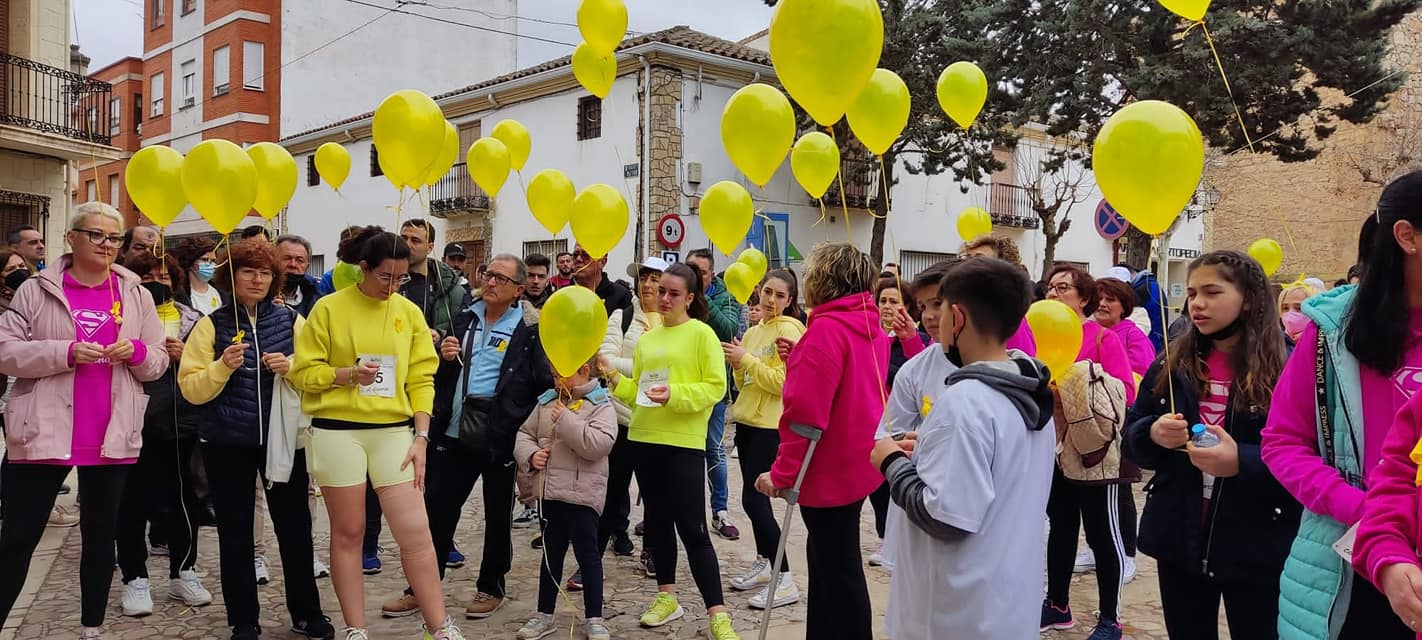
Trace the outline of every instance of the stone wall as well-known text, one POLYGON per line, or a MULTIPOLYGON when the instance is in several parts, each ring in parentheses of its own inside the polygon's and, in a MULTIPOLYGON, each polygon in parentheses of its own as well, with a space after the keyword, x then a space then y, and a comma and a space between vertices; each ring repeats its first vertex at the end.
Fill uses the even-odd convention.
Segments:
MULTIPOLYGON (((682 212, 681 200, 682 194, 678 173, 683 154, 683 134, 678 117, 683 85, 683 76, 680 70, 654 65, 651 69, 651 94, 650 119, 651 143, 650 160, 643 163, 645 174, 641 178, 649 184, 650 197, 647 206, 641 206, 642 192, 637 194, 639 212, 650 220, 644 228, 653 229, 655 224, 664 214, 682 212)), ((648 255, 659 255, 663 248, 653 232, 644 239, 644 248, 648 255)), ((645 132, 639 124, 638 135, 639 150, 645 132)), ((639 109, 644 99, 639 95, 639 109)), ((643 228, 639 220, 633 222, 643 228)))

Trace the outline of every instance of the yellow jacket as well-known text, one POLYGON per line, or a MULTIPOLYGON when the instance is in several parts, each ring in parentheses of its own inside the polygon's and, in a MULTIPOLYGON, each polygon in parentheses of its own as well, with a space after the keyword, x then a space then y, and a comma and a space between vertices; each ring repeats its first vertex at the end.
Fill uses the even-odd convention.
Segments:
MULTIPOLYGON (((220 361, 220 355, 214 351, 215 329, 211 316, 204 316, 194 325, 185 342, 184 349, 179 365, 178 382, 181 393, 192 404, 206 404, 220 395, 233 373, 232 369, 220 361)), ((298 313, 293 326, 294 341, 299 339, 306 322, 298 313)))
POLYGON ((738 424, 767 429, 777 429, 783 408, 782 396, 786 373, 786 364, 778 355, 775 342, 777 338, 783 337, 798 341, 807 329, 798 319, 782 315, 765 320, 746 331, 741 343, 746 353, 738 363, 734 363, 734 381, 741 392, 733 408, 733 417, 738 424))

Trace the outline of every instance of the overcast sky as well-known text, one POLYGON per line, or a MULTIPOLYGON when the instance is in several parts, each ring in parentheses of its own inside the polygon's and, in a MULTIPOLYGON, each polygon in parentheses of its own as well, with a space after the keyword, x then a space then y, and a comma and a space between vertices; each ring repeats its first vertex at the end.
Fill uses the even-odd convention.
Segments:
MULTIPOLYGON (((698 30, 732 40, 737 40, 768 27, 771 11, 761 0, 625 0, 629 10, 629 29, 638 32, 649 32, 680 24, 687 24, 698 30)), ((90 69, 97 70, 125 56, 142 56, 142 0, 71 0, 74 14, 71 29, 73 39, 92 60, 90 69)), ((575 44, 581 39, 575 26, 542 23, 530 19, 574 23, 579 0, 523 0, 520 4, 518 30, 520 34, 575 44)), ((567 46, 520 38, 518 67, 525 67, 570 53, 567 46)), ((408 10, 463 22, 474 21, 469 12, 456 9, 407 5, 408 10)), ((481 8, 488 5, 480 0, 426 0, 431 4, 443 7, 481 8)), ((335 8, 345 4, 345 0, 288 0, 329 3, 335 8)), ((307 52, 283 51, 282 57, 285 62, 307 52)), ((395 6, 395 0, 365 0, 389 7, 395 6)))

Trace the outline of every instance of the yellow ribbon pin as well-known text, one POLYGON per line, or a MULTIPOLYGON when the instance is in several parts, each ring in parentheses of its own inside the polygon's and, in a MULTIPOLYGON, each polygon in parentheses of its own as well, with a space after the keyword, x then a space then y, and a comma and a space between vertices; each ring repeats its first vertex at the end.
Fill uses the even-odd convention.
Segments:
MULTIPOLYGON (((1422 440, 1420 440, 1410 453, 1409 458, 1416 464, 1422 465, 1422 440)), ((1415 480, 1415 485, 1417 486, 1422 487, 1422 466, 1419 466, 1415 480)))
POLYGON ((929 414, 932 408, 932 398, 926 395, 922 398, 922 403, 920 408, 921 416, 926 418, 929 414))

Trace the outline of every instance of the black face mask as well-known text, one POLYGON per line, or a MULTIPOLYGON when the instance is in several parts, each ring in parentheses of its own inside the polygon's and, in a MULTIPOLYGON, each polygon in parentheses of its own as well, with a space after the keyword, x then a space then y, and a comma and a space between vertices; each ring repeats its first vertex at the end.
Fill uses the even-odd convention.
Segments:
POLYGON ((148 290, 154 301, 155 305, 160 305, 168 303, 171 299, 171 286, 158 282, 154 281, 152 282, 144 282, 140 285, 148 290))
POLYGON ((1212 341, 1226 340, 1237 334, 1244 326, 1244 317, 1242 313, 1236 320, 1229 325, 1212 334, 1200 334, 1206 339, 1212 341))
MULTIPOLYGON (((950 363, 959 368, 963 367, 963 358, 960 350, 958 346, 958 342, 962 332, 961 329, 953 334, 953 344, 944 352, 950 363)), ((950 311, 950 322, 951 320, 951 309, 950 311)))
POLYGON ((305 278, 305 274, 297 274, 289 273, 284 275, 283 291, 293 291, 297 290, 301 282, 303 282, 305 278))
POLYGON ((19 269, 4 277, 4 286, 13 291, 17 291, 20 286, 30 277, 30 273, 24 269, 19 269))

